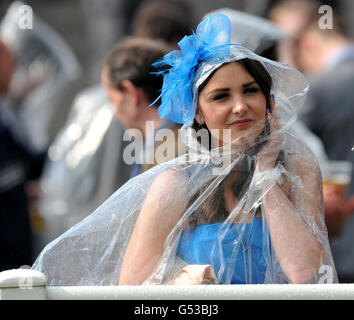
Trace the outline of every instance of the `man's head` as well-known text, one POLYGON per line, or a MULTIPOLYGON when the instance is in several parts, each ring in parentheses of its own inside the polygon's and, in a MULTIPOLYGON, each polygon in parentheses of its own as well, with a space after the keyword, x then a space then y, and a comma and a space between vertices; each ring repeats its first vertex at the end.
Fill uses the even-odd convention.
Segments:
POLYGON ((12 76, 15 70, 15 62, 14 58, 12 54, 6 45, 0 40, 0 95, 6 95, 8 91, 12 76))
POLYGON ((342 44, 346 37, 345 27, 342 24, 342 20, 337 15, 336 8, 331 6, 329 12, 327 7, 323 8, 323 1, 317 0, 280 0, 269 10, 269 19, 285 30, 288 34, 280 49, 281 61, 287 64, 293 65, 304 73, 319 73, 325 68, 328 52, 342 44), (324 21, 328 24, 328 18, 333 22, 333 28, 324 28, 320 24, 324 21))
POLYGON ((159 95, 159 91, 162 87, 162 78, 151 73, 157 70, 151 65, 170 51, 170 47, 162 42, 155 40, 131 37, 124 40, 115 47, 104 62, 101 75, 102 82, 106 89, 108 97, 116 108, 117 116, 126 129, 132 128, 143 129, 147 120, 153 120, 158 118, 158 114, 156 106, 148 107, 159 95))
POLYGON ((295 45, 297 64, 302 72, 307 73, 318 73, 323 71, 326 67, 328 59, 332 52, 333 52, 343 45, 349 42, 349 39, 339 17, 334 13, 332 17, 333 25, 332 23, 332 28, 321 28, 320 21, 321 16, 317 11, 308 20, 299 31, 295 38, 295 45))
POLYGON ((146 0, 140 7, 133 21, 133 36, 162 40, 170 44, 171 46, 176 47, 178 42, 182 37, 191 33, 195 26, 195 16, 193 13, 193 8, 188 1, 181 0, 146 0))
POLYGON ((335 9, 331 7, 332 11, 329 12, 320 10, 323 4, 320 0, 283 0, 270 9, 269 18, 288 32, 289 36, 288 42, 289 58, 291 63, 304 73, 316 73, 320 72, 325 68, 326 62, 329 52, 343 44, 347 39, 345 29, 340 18, 335 9), (331 28, 321 26, 321 22, 327 18, 325 15, 331 15, 330 19, 333 23, 331 28))
POLYGON ((314 0, 281 0, 276 2, 276 4, 271 7, 268 14, 270 20, 281 27, 284 30, 291 35, 297 34, 302 27, 306 24, 309 18, 315 14, 318 10, 320 3, 314 0))

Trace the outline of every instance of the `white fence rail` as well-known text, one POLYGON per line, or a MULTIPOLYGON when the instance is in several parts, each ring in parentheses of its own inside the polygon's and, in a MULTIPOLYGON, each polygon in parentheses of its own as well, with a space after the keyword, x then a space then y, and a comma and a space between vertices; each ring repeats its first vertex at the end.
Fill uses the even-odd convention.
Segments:
POLYGON ((15 269, 6 271, 0 273, 0 300, 118 300, 354 300, 354 284, 341 284, 275 285, 271 284, 267 285, 209 285, 187 286, 171 286, 167 285, 159 286, 97 286, 67 287, 52 287, 46 286, 46 278, 44 274, 30 269, 15 269))

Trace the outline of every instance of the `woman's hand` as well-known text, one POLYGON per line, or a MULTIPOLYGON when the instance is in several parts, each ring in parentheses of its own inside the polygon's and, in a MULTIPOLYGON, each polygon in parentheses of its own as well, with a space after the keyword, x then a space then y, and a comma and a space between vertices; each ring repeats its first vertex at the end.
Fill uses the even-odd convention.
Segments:
POLYGON ((279 118, 274 108, 272 113, 268 112, 267 111, 266 118, 267 116, 270 128, 270 134, 268 139, 265 145, 259 154, 256 160, 256 164, 260 172, 268 170, 274 168, 279 154, 279 151, 283 148, 284 140, 283 134, 280 129, 280 123, 279 118))
POLYGON ((211 265, 187 265, 177 272, 173 279, 167 284, 172 285, 190 285, 211 284, 217 284, 217 280, 213 269, 211 265))

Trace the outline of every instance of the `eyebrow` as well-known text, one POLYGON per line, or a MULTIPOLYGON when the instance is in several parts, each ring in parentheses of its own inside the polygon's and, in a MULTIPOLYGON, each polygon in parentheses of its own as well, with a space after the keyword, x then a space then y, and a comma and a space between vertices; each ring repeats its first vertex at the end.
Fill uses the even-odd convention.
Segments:
POLYGON ((242 87, 247 87, 252 85, 258 82, 254 81, 256 80, 252 81, 242 85, 242 87))
MULTIPOLYGON (((231 90, 228 88, 219 88, 215 89, 211 91, 206 95, 209 96, 214 93, 217 92, 227 92, 231 90)), ((253 81, 251 81, 242 85, 243 88, 245 88, 257 83, 254 79, 253 81)))

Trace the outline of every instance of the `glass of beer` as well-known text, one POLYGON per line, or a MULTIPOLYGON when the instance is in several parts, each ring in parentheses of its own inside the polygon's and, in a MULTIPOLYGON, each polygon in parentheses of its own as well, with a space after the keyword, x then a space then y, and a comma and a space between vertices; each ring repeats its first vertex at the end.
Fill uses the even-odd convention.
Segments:
POLYGON ((323 187, 324 191, 329 191, 337 193, 343 200, 347 198, 348 194, 348 187, 351 181, 351 178, 353 167, 352 163, 349 161, 333 161, 329 160, 329 161, 321 163, 320 166, 322 174, 323 187))

